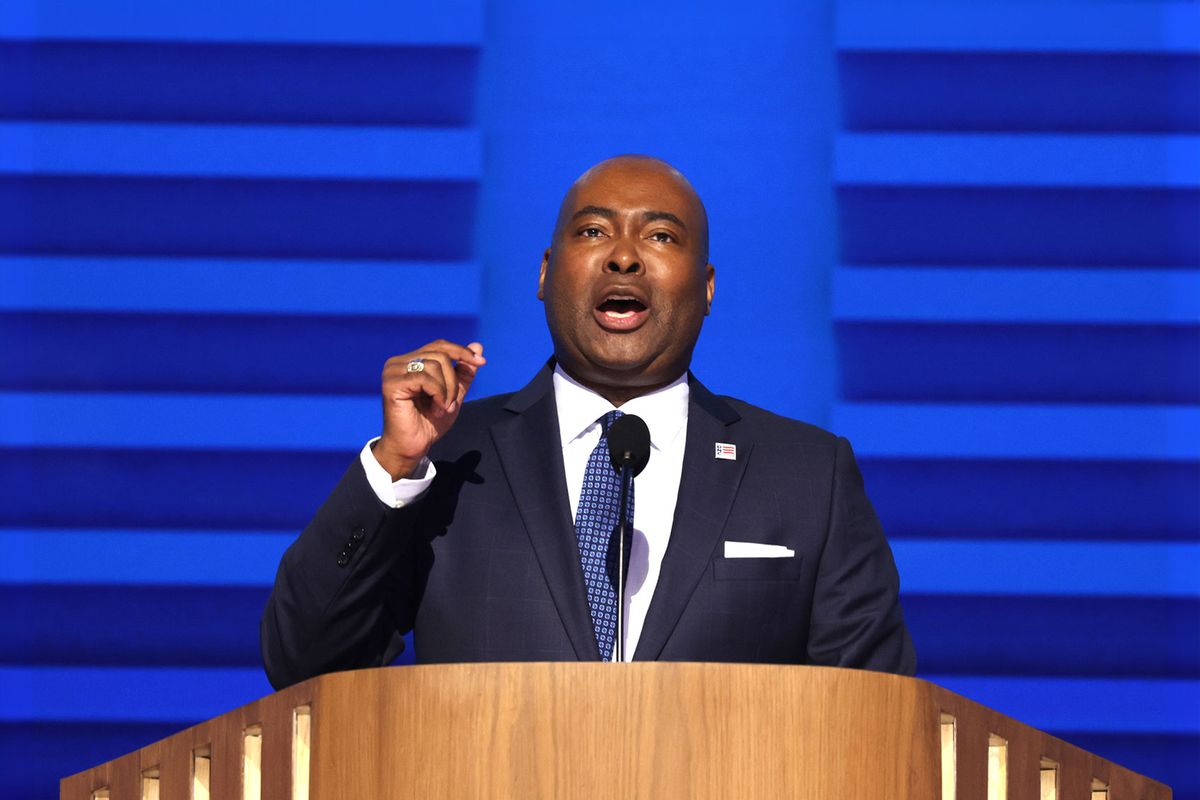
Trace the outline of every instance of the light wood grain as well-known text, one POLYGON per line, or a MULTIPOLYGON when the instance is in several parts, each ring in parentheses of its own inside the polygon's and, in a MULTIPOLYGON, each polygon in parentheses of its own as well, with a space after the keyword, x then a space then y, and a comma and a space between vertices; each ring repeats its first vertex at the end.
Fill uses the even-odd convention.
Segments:
POLYGON ((932 797, 936 780, 937 718, 916 719, 916 684, 896 678, 849 671, 753 666, 639 665, 632 668, 600 664, 525 666, 466 665, 365 673, 323 685, 321 709, 313 715, 321 749, 316 755, 313 798, 349 796, 382 798, 459 796, 564 797, 733 797, 932 797), (881 760, 874 751, 880 748, 898 757, 881 760), (355 768, 361 763, 376 764, 374 771, 355 768))
POLYGON ((939 800, 942 796, 942 716, 956 717, 955 800, 986 800, 988 741, 992 734, 1008 741, 1007 782, 1009 800, 1041 800, 1041 760, 1059 764, 1059 800, 1088 800, 1093 777, 1110 784, 1113 798, 1170 800, 1170 789, 925 681, 875 673, 827 668, 763 665, 597 664, 471 664, 375 669, 324 676, 290 688, 62 782, 61 800, 88 800, 96 787, 111 784, 113 800, 138 797, 140 771, 158 766, 163 800, 187 797, 192 751, 201 746, 212 747, 212 800, 241 798, 244 730, 257 724, 262 730, 261 788, 263 800, 290 800, 293 795, 293 712, 298 706, 311 706, 310 800, 389 800, 403 798, 656 798, 801 797, 810 800, 939 800), (129 794, 117 791, 128 771, 129 794))
POLYGON ((140 774, 138 768, 138 757, 135 752, 62 780, 60 787, 61 796, 81 800, 91 800, 97 790, 107 789, 112 800, 121 800, 125 797, 140 797, 140 774))

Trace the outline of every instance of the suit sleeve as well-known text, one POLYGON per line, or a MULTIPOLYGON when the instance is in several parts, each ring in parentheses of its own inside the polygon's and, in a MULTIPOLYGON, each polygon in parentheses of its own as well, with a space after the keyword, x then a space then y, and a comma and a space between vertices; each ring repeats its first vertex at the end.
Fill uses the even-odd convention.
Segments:
POLYGON ((839 437, 837 441, 829 528, 818 566, 808 646, 809 661, 813 664, 866 669, 908 675, 915 674, 917 660, 899 602, 899 578, 892 553, 873 508, 866 495, 862 478, 848 441, 839 437))
POLYGON ((391 510, 378 500, 357 458, 307 527, 283 555, 261 622, 260 636, 264 665, 271 684, 278 689, 330 671, 387 665, 403 650, 402 635, 412 628, 412 581, 405 579, 411 572, 414 543, 412 534, 421 504, 391 510))

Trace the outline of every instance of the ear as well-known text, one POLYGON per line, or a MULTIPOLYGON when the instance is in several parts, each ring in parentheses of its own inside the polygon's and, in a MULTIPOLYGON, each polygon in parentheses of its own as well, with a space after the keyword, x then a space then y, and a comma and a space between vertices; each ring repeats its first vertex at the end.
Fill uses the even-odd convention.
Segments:
POLYGON ((706 266, 706 300, 707 302, 705 315, 708 316, 711 312, 711 308, 715 290, 715 268, 711 263, 706 266))
POLYGON ((540 267, 539 274, 537 296, 538 300, 544 300, 544 285, 547 271, 551 254, 551 248, 546 248, 544 252, 540 267))

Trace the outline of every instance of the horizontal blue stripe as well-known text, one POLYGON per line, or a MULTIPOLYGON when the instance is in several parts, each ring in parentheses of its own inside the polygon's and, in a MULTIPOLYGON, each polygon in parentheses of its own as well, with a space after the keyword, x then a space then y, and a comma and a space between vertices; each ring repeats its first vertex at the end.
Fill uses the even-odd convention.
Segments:
POLYGON ((1003 186, 912 186, 859 184, 838 186, 838 219, 842 261, 854 264, 911 264, 990 267, 1053 266, 1195 267, 1200 264, 1200 192, 1157 189, 1100 190, 1080 187, 1072 188, 1003 186))
POLYGON ((469 126, 473 121, 479 50, 469 47, 360 45, 286 46, 220 42, 186 43, 163 41, 0 40, 0 63, 4 64, 5 81, 0 81, 0 118, 9 120, 142 121, 367 125, 469 126))
POLYGON ((476 44, 483 40, 483 3, 479 0, 447 0, 435 4, 391 3, 381 0, 364 0, 348 4, 325 2, 305 3, 302 11, 281 3, 241 3, 225 0, 196 3, 165 3, 154 0, 128 0, 119 4, 97 3, 90 0, 56 0, 53 4, 34 0, 6 0, 0 7, 0 38, 150 40, 222 42, 388 44, 476 44))
POLYGON ((262 664, 258 626, 270 591, 269 586, 149 584, 141 585, 91 583, 69 584, 47 583, 8 584, 0 581, 0 651, 0 664, 31 666, 257 667, 262 664))
POLYGON ((1105 324, 1130 323, 1189 325, 1200 324, 1200 272, 1156 269, 981 269, 908 266, 870 267, 848 266, 835 270, 833 288, 834 317, 840 320, 900 321, 1047 322, 1105 324))
MULTIPOLYGON (((371 397, 123 394, 28 392, 0 392, 0 447, 112 447, 226 449, 342 450, 373 435, 378 427, 378 399, 371 397)), ((839 404, 833 409, 833 429, 853 440, 860 455, 871 457, 1079 459, 1200 461, 1200 408, 1189 406, 1057 406, 882 404, 839 404)))
MULTIPOLYGON (((835 326, 843 400, 859 402, 1016 403, 1200 404, 1200 369, 1188 368, 1200 362, 1200 327, 1193 325, 1115 324, 917 320, 878 322, 852 318, 839 320, 835 326)), ((983 298, 976 303, 969 294, 963 303, 976 311, 1006 311, 1002 301, 992 310, 983 298)), ((911 306, 906 303, 895 316, 924 311, 924 302, 915 297, 911 306)), ((861 295, 862 304, 854 313, 870 313, 869 299, 861 295)), ((1078 304, 1089 314, 1089 302, 1081 297, 1078 304)))
MULTIPOLYGON (((300 531, 310 520, 314 509, 356 459, 361 443, 355 442, 342 449, 310 452, 270 448, 253 451, 191 450, 181 454, 177 449, 0 448, 0 483, 5 493, 0 508, 0 526, 18 529, 163 529, 300 531), (281 476, 287 475, 287 493, 295 502, 263 502, 279 493, 281 476), (70 502, 45 487, 62 485, 64 475, 70 475, 70 502)), ((989 459, 866 458, 858 457, 869 494, 889 536, 900 538, 967 538, 1200 541, 1200 462, 989 459)))
POLYGON ((1200 11, 1194 4, 1182 2, 1124 3, 973 3, 969 4, 850 2, 837 2, 835 43, 842 50, 989 51, 1036 52, 1137 52, 1200 53, 1200 11))
POLYGON ((1031 53, 896 51, 857 51, 842 52, 838 58, 841 108, 844 130, 862 131, 1120 132, 1194 132, 1200 130, 1200 70, 1192 56, 1118 53, 1031 53))
POLYGON ((337 450, 311 452, 277 449, 246 451, 147 449, 100 450, 71 448, 0 449, 0 486, 4 486, 4 502, 0 502, 0 526, 18 529, 188 529, 200 531, 243 530, 300 531, 310 520, 315 509, 357 457, 362 442, 337 450), (62 493, 45 489, 63 484, 64 476, 69 476, 69 501, 62 493), (287 496, 278 502, 266 501, 282 493, 287 496))
MULTIPOLYGON (((479 338, 476 316, 420 316, 385 313, 361 314, 331 313, 193 313, 8 311, 0 314, 0 342, 21 342, 22 348, 0 346, 0 390, 73 392, 78 391, 182 393, 229 393, 372 395, 379 391, 381 368, 387 359, 438 338, 466 344, 479 338)), ((408 294, 391 286, 382 294, 387 298, 408 294)), ((439 294, 444 288, 428 293, 435 301, 439 294)), ((381 294, 376 287, 365 298, 381 294)))
POLYGON ((170 448, 197 449, 339 451, 360 446, 379 431, 379 397, 286 396, 278 395, 196 395, 0 392, 0 446, 13 447, 170 448))
MULTIPOLYGON (((908 573, 903 571, 901 603, 918 658, 919 669, 929 674, 952 675, 1194 678, 1200 675, 1200 598, 1167 597, 916 594, 906 590, 908 573)), ((43 595, 64 592, 64 587, 9 587, 12 606, 46 607, 45 615, 71 613, 65 603, 43 595)), ((111 588, 110 592, 141 592, 147 597, 153 590, 134 587, 111 588)), ((40 651, 67 650, 67 645, 47 641, 40 651)), ((69 655, 56 663, 90 663, 69 655)), ((102 597, 103 587, 89 587, 92 597, 102 597)), ((36 618, 41 612, 31 609, 27 615, 36 618)), ((245 616, 254 620, 258 608, 245 616)), ((123 663, 161 663, 130 660, 123 663)), ((229 590, 209 589, 211 594, 229 590)), ((172 602, 166 595, 159 602, 172 602)))
MULTIPOLYGON (((988 595, 1200 597, 1200 544, 1172 542, 1021 541, 1009 542, 894 538, 892 544, 905 592, 917 594, 965 594, 988 595)), ((270 586, 280 558, 297 534, 291 532, 243 531, 0 529, 0 542, 10 557, 0 561, 0 584, 201 585, 270 586)))
MULTIPOLYGON (((210 718, 271 692, 261 669, 20 668, 0 666, 0 722, 32 720, 62 721, 77 720, 146 722, 210 718)), ((925 676, 929 680, 1040 729, 1193 734, 1200 730, 1200 682, 1184 680, 1126 680, 1108 679, 947 677, 925 676)))
POLYGON ((0 122, 0 173, 23 175, 160 176, 166 177, 259 178, 475 181, 481 173, 482 151, 481 138, 477 130, 453 128, 227 125, 193 125, 158 123, 50 123, 0 122))
POLYGON ((904 590, 911 593, 1069 596, 1073 595, 1200 598, 1200 544, 1173 542, 1047 541, 970 541, 941 539, 915 540, 893 538, 891 543, 904 590))
MULTIPOLYGON (((991 459, 933 459, 920 455, 904 458, 865 458, 860 451, 858 459, 870 497, 889 535, 893 538, 1107 540, 1200 541, 1200 462, 1142 460, 1138 461, 991 459)), ((39 468, 42 475, 51 475, 48 462, 39 468)))
POLYGON ((852 440, 860 456, 877 458, 972 459, 1003 458, 1020 459, 1072 459, 1200 461, 1200 406, 984 405, 908 404, 840 404, 833 408, 832 429, 852 440))
MULTIPOLYGON (((1145 677, 1188 677, 1200 675, 1200 598, 1171 597, 920 594, 901 592, 905 618, 923 670, 935 674, 1145 677)), ((140 666, 258 666, 261 662, 257 627, 271 587, 267 584, 253 586, 105 583, 0 583, 0 663, 29 665, 140 666), (108 645, 115 639, 123 643, 119 649, 108 645), (177 624, 182 619, 195 621, 185 626, 177 624), (70 631, 89 631, 85 638, 70 631)), ((403 656, 410 664, 414 653, 408 648, 403 656)))
POLYGON ((230 259, 76 257, 64 256, 0 256, 0 310, 42 311, 107 311, 213 313, 475 316, 480 309, 480 267, 476 262, 444 262, 230 259))
MULTIPOLYGON (((904 590, 900 599, 922 670, 935 674, 1189 678, 1200 675, 1200 598, 1171 597, 917 594, 904 590)), ((261 662, 258 628, 271 585, 191 585, 144 583, 0 583, 0 664, 79 666, 258 666, 261 662), (120 649, 109 645, 121 640, 120 649)), ((413 661, 411 646, 401 656, 405 664, 413 661)))
POLYGON ((302 258, 413 260, 470 260, 478 185, 463 181, 304 180, 142 176, 121 177, 0 175, 0 252, 87 255, 302 258))
POLYGON ((1113 187, 1200 189, 1200 137, 1187 135, 1073 134, 888 133, 884 134, 843 134, 836 139, 835 180, 842 185, 961 186, 1026 186, 1113 187))
POLYGON ((205 532, 174 530, 26 530, 0 529, 0 543, 10 556, 0 561, 0 584, 56 584, 228 586, 271 586, 283 552, 296 539, 296 532, 235 531, 205 532))
POLYGON ((1039 729, 1049 731, 1082 731, 1196 735, 1200 730, 1200 681, 1162 679, 1037 678, 1027 678, 921 675, 924 679, 1039 729))
POLYGON ((0 666, 0 722, 85 720, 139 722, 192 720, 201 721, 224 713, 273 692, 261 668, 116 668, 56 667, 33 668, 0 666))

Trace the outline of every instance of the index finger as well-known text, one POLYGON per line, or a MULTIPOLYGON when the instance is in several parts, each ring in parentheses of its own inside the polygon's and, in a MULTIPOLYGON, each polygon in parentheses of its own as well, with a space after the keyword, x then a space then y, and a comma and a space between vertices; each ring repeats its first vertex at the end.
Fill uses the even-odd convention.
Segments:
POLYGON ((478 343, 474 343, 476 350, 443 339, 439 339, 425 346, 423 350, 439 352, 456 361, 465 362, 474 366, 478 366, 486 363, 486 359, 482 356, 482 348, 478 343))
POLYGON ((483 344, 474 342, 467 346, 476 359, 476 363, 471 363, 466 360, 459 360, 454 367, 458 380, 458 393, 457 400, 461 402, 468 391, 478 369, 486 361, 482 355, 483 344))

